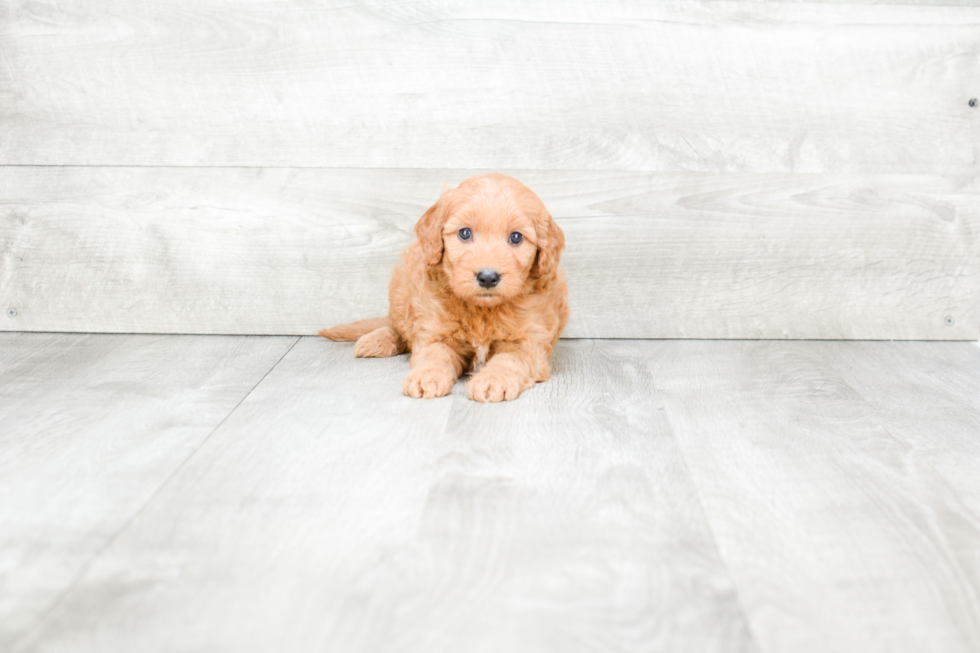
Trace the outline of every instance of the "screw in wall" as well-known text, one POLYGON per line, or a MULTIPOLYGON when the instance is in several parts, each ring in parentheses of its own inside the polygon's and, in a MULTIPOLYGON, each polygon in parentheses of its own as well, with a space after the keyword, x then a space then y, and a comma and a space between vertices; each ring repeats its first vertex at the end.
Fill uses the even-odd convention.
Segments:
POLYGON ((955 322, 955 319, 951 316, 947 316, 944 318, 944 322, 946 326, 950 327, 954 326, 955 322))
POLYGON ((15 308, 11 307, 7 309, 6 313, 9 318, 13 318, 17 316, 17 311, 15 308))

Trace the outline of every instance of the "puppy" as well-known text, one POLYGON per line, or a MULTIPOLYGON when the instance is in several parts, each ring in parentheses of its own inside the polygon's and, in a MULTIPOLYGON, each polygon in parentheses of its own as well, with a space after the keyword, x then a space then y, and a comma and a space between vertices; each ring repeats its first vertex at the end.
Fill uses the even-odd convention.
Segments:
POLYGON ((468 398, 485 403, 515 399, 526 389, 549 378, 552 351, 568 318, 567 286, 559 262, 566 239, 538 196, 517 180, 499 173, 468 178, 455 189, 445 191, 437 202, 422 215, 415 227, 416 238, 402 254, 402 264, 395 268, 389 288, 389 317, 364 320, 319 331, 320 336, 336 341, 357 341, 354 350, 356 357, 385 357, 411 351, 411 370, 402 384, 403 394, 420 399, 446 396, 462 373, 472 371, 468 387, 468 398))

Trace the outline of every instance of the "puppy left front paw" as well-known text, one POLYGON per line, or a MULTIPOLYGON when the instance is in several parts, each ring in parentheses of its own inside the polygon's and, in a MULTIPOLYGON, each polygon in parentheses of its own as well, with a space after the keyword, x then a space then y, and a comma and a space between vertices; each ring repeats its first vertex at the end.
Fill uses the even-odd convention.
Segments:
POLYGON ((531 383, 525 383, 523 379, 512 374, 500 373, 486 368, 473 376, 468 385, 468 397, 472 400, 483 402, 496 402, 516 399, 526 387, 530 387, 531 383))

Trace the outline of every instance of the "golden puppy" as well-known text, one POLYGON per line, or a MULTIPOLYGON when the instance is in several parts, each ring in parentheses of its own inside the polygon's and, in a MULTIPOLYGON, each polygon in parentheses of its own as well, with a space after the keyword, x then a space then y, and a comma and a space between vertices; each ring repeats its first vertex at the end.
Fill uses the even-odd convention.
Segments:
POLYGON ((411 351, 411 369, 402 385, 404 395, 428 398, 448 395, 459 376, 468 369, 474 372, 468 386, 468 398, 483 402, 515 399, 522 391, 550 377, 550 356, 568 317, 567 288, 559 263, 565 237, 537 195, 517 180, 499 173, 467 178, 458 188, 449 190, 416 222, 414 242, 402 253, 403 264, 395 268, 389 288, 389 317, 365 320, 320 331, 320 335, 335 341, 357 340, 354 351, 356 357, 385 357, 411 351))

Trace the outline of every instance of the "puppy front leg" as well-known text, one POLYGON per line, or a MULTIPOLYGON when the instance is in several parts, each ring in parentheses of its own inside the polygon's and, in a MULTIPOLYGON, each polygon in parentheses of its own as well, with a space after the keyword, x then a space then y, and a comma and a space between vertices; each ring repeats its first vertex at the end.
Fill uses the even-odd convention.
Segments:
POLYGON ((416 398, 433 398, 448 395, 462 371, 463 364, 458 354, 446 344, 436 342, 424 346, 412 353, 410 362, 412 369, 403 381, 402 390, 405 395, 416 398))
POLYGON ((530 343, 520 345, 500 345, 497 352, 493 355, 482 370, 473 376, 468 385, 468 397, 473 400, 484 402, 496 402, 515 399, 526 389, 538 382, 547 380, 550 375, 547 348, 530 343))

